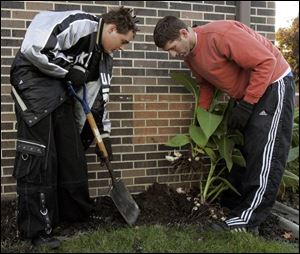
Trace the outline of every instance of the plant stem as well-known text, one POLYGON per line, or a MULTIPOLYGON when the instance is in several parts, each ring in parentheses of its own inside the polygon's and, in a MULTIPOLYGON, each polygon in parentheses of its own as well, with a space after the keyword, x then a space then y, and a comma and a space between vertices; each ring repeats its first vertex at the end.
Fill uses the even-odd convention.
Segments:
POLYGON ((203 202, 206 202, 207 194, 209 187, 210 187, 211 179, 213 175, 216 165, 217 164, 212 162, 210 166, 210 169, 209 174, 207 178, 206 185, 205 183, 205 188, 202 196, 203 198, 203 202))

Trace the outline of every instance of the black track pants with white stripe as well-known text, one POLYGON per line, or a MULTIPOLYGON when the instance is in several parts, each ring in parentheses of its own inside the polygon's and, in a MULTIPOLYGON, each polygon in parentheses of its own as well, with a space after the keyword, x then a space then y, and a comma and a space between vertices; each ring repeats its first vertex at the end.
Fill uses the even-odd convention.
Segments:
POLYGON ((233 170, 230 176, 235 182, 239 182, 239 190, 242 195, 237 205, 231 211, 231 215, 226 221, 227 225, 241 227, 245 226, 252 227, 260 225, 268 216, 275 201, 284 171, 290 147, 292 134, 294 105, 295 85, 292 77, 287 76, 282 79, 269 86, 262 98, 258 102, 244 131, 244 146, 242 150, 244 156, 246 160, 246 168, 240 168, 239 172, 233 170))

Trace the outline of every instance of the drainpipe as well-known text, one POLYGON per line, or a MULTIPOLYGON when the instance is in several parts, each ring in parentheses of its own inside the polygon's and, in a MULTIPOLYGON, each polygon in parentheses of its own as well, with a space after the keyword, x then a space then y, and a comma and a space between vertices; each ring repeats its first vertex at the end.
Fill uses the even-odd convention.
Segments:
POLYGON ((239 21, 246 25, 250 27, 251 8, 251 1, 236 1, 236 17, 237 21, 239 21))

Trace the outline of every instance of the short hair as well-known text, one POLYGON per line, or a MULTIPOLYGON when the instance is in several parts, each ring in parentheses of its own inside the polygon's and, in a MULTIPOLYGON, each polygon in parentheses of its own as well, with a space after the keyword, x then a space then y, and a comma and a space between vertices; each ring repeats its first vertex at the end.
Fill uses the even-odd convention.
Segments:
POLYGON ((158 22, 154 30, 153 37, 155 43, 157 47, 161 48, 165 48, 164 47, 168 41, 173 41, 179 38, 180 34, 179 30, 185 28, 183 29, 187 29, 188 27, 183 21, 174 16, 165 16, 165 17, 158 21, 158 22))
POLYGON ((132 30, 134 35, 135 35, 137 31, 139 31, 138 27, 137 27, 136 23, 140 22, 139 21, 136 17, 136 15, 132 15, 133 9, 127 8, 123 6, 119 7, 120 8, 110 10, 109 12, 104 14, 101 16, 105 24, 115 24, 117 29, 117 32, 121 34, 126 34, 130 31, 132 30))

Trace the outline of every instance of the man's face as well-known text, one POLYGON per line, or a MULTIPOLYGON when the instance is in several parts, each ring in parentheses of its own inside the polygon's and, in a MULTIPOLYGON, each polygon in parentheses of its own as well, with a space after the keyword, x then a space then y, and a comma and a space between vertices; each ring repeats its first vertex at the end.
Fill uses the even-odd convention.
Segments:
POLYGON ((133 31, 130 31, 126 34, 121 34, 117 32, 117 27, 113 24, 105 24, 102 35, 102 45, 105 51, 110 54, 111 53, 118 50, 123 50, 124 46, 130 42, 133 38, 134 36, 133 31))
POLYGON ((179 38, 173 41, 168 41, 163 49, 163 50, 168 51, 172 58, 176 58, 183 59, 189 54, 191 49, 189 39, 189 35, 187 30, 185 29, 181 29, 179 38))

